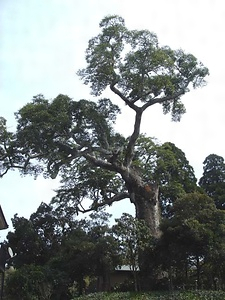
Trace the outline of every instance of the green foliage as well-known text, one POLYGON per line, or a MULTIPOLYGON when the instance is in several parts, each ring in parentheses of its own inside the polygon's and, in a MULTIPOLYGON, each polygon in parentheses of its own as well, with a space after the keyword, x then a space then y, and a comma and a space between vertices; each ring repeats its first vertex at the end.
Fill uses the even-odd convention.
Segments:
POLYGON ((200 284, 213 285, 213 278, 218 276, 222 281, 223 273, 213 271, 209 266, 215 266, 215 260, 219 260, 215 253, 219 254, 220 260, 222 259, 224 252, 224 243, 221 241, 224 240, 225 234, 224 228, 225 214, 217 210, 212 199, 204 194, 201 194, 196 192, 187 194, 175 202, 173 206, 173 216, 169 219, 164 220, 162 223, 162 230, 163 234, 159 245, 160 245, 162 253, 161 262, 170 272, 174 270, 171 275, 174 281, 179 280, 184 283, 190 284, 190 281, 196 279, 199 287, 200 284))
POLYGON ((171 208, 173 204, 179 198, 188 193, 194 192, 197 188, 196 183, 196 179, 193 168, 190 165, 183 151, 177 147, 173 143, 167 142, 157 148, 157 165, 155 169, 153 177, 158 183, 160 187, 160 194, 161 204, 163 216, 171 217, 172 212, 171 208))
POLYGON ((143 300, 223 300, 225 296, 225 293, 222 291, 188 291, 184 292, 178 292, 168 293, 162 292, 140 293, 97 293, 79 297, 80 298, 74 298, 73 300, 77 299, 82 300, 86 300, 90 299, 95 300, 120 300, 124 299, 143 300))
POLYGON ((147 105, 145 108, 155 103, 161 103, 163 106, 163 113, 171 112, 173 121, 179 121, 181 116, 185 111, 184 106, 180 100, 181 95, 189 91, 190 84, 195 88, 204 85, 204 78, 208 73, 208 69, 203 66, 193 55, 184 53, 181 49, 177 50, 173 50, 168 47, 160 47, 156 35, 148 30, 128 30, 125 25, 123 18, 113 15, 104 18, 100 23, 101 33, 90 40, 86 53, 87 67, 78 72, 85 84, 90 84, 93 94, 97 96, 101 94, 108 86, 126 102, 130 107, 134 108, 133 103, 139 100, 147 105))
MULTIPOLYGON (((49 205, 42 203, 37 210, 37 212, 32 214, 29 220, 15 216, 13 220, 15 231, 8 234, 8 243, 14 250, 17 254, 12 261, 13 265, 17 268, 10 284, 21 286, 16 283, 17 281, 26 282, 23 278, 29 275, 24 274, 29 267, 33 270, 41 270, 46 281, 52 288, 52 294, 54 294, 56 299, 68 299, 66 295, 73 291, 76 282, 76 290, 80 295, 86 287, 84 283, 86 278, 107 275, 114 270, 117 265, 120 264, 119 249, 118 244, 112 235, 108 224, 110 215, 103 212, 91 215, 89 220, 84 219, 79 221, 71 219, 69 213, 67 217, 65 213, 61 215, 49 205)), ((28 282, 24 289, 28 295, 32 295, 38 298, 38 290, 29 287, 31 283, 28 282)))
POLYGON ((174 202, 179 198, 187 193, 193 192, 197 190, 196 179, 193 168, 190 165, 183 151, 170 142, 165 142, 164 144, 160 144, 156 141, 141 134, 136 142, 134 158, 132 164, 137 173, 141 171, 142 177, 147 182, 156 182, 160 188, 160 200, 163 217, 170 217, 172 213, 171 209, 174 202))
POLYGON ((151 237, 149 229, 144 220, 140 220, 126 213, 123 213, 120 219, 115 219, 116 223, 112 228, 115 237, 118 241, 120 246, 120 251, 123 265, 129 265, 134 277, 134 289, 136 292, 139 288, 138 276, 136 272, 140 270, 140 254, 143 253, 146 249, 151 247, 152 237, 151 237))
MULTIPOLYGON (((111 196, 124 191, 124 186, 120 177, 110 166, 109 170, 105 170, 104 165, 108 167, 110 162, 112 163, 114 153, 119 160, 118 149, 124 147, 126 143, 124 138, 119 134, 114 132, 113 125, 119 112, 119 108, 108 99, 100 99, 97 103, 89 101, 83 100, 76 102, 67 96, 61 95, 50 101, 47 100, 41 95, 34 97, 32 102, 27 104, 16 114, 18 123, 16 138, 16 144, 22 158, 17 165, 23 174, 31 174, 37 177, 41 172, 44 176, 54 178, 60 173, 63 185, 59 190, 57 197, 54 199, 54 203, 59 203, 75 211, 84 210, 80 204, 82 200, 87 198, 92 199, 93 204, 91 209, 95 210, 100 206, 106 204, 111 204, 111 196), (68 196, 71 200, 68 203, 68 196)), ((6 161, 11 160, 11 157, 6 157, 6 161)))
POLYGON ((50 175, 53 179, 57 176, 60 167, 68 165, 77 153, 77 150, 88 147, 105 147, 110 141, 111 136, 113 137, 112 125, 115 121, 116 115, 119 111, 118 107, 114 105, 107 99, 103 99, 99 100, 98 104, 89 101, 83 100, 76 102, 67 96, 59 95, 52 101, 45 100, 42 94, 34 97, 32 103, 27 104, 16 114, 18 123, 17 130, 17 139, 18 147, 21 146, 26 159, 27 159, 26 172, 36 175, 44 171, 42 162, 47 162, 47 171, 43 174, 50 175), (37 159, 42 163, 38 164, 36 160, 34 166, 30 162, 31 157, 37 159))
POLYGON ((225 209, 225 191, 224 193, 225 187, 225 165, 223 157, 214 154, 210 154, 212 155, 207 156, 203 163, 204 164, 203 169, 204 170, 203 175, 199 180, 199 184, 208 195, 214 199, 217 209, 225 209))
POLYGON ((140 220, 127 213, 123 213, 120 219, 115 219, 116 223, 112 229, 115 236, 118 240, 120 244, 122 253, 124 258, 124 264, 127 264, 131 266, 134 271, 138 268, 138 254, 140 250, 144 251, 143 250, 150 245, 151 238, 149 230, 144 220, 140 220))
POLYGON ((53 254, 58 252, 64 233, 72 227, 76 225, 76 223, 73 219, 75 213, 73 211, 72 215, 66 211, 63 212, 53 208, 53 206, 41 203, 36 212, 31 215, 29 219, 15 215, 12 221, 14 232, 8 232, 7 238, 10 245, 17 254, 14 259, 14 264, 16 267, 20 267, 25 264, 30 264, 45 265, 53 254))
POLYGON ((45 256, 49 257, 51 251, 57 251, 57 245, 60 244, 63 233, 66 229, 72 226, 73 222, 69 214, 65 215, 66 211, 65 210, 63 214, 61 211, 59 212, 55 209, 54 209, 52 205, 48 205, 42 202, 35 213, 31 214, 30 219, 29 219, 38 235, 46 246, 45 256), (60 213, 60 218, 59 216, 60 213))
POLYGON ((16 139, 16 137, 14 133, 10 132, 7 130, 6 121, 7 120, 2 117, 0 117, 0 178, 5 175, 8 171, 9 169, 13 169, 15 165, 19 165, 23 163, 24 161, 23 156, 17 148, 16 139))
POLYGON ((10 245, 13 250, 17 255, 15 256, 14 263, 16 267, 20 267, 25 264, 42 264, 45 260, 43 256, 43 249, 44 245, 39 235, 35 230, 33 225, 30 221, 23 217, 18 217, 16 214, 12 220, 13 226, 16 230, 13 232, 9 232, 7 236, 10 245))
POLYGON ((6 283, 5 292, 7 296, 7 299, 12 300, 16 299, 31 300, 37 300, 41 299, 42 300, 49 299, 53 292, 52 284, 48 282, 47 273, 43 267, 31 265, 24 265, 24 266, 8 275, 6 279, 6 283))
POLYGON ((196 180, 193 168, 189 164, 188 160, 187 160, 184 152, 172 143, 167 142, 157 148, 157 156, 158 158, 157 163, 157 167, 154 176, 160 183, 163 186, 169 182, 180 182, 185 192, 190 192, 194 190, 196 186, 196 180))

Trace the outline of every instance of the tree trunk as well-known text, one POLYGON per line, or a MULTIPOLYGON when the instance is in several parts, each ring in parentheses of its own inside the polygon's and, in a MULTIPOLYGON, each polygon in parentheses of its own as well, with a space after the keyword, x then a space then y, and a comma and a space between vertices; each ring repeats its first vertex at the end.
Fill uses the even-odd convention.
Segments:
MULTIPOLYGON (((161 237, 160 226, 161 214, 159 202, 159 187, 156 185, 151 183, 147 183, 143 181, 141 176, 133 169, 125 168, 121 174, 126 184, 129 194, 131 202, 135 205, 136 213, 136 217, 140 220, 144 220, 146 224, 149 228, 150 233, 153 237, 157 239, 161 237)), ((149 260, 146 264, 146 256, 144 252, 140 250, 139 255, 140 281, 140 288, 144 290, 148 290, 152 281, 153 275, 151 270, 146 269, 146 267, 149 263, 149 260)))
POLYGON ((139 192, 135 194, 135 201, 134 203, 136 211, 136 217, 145 221, 149 228, 152 236, 156 238, 159 238, 161 234, 160 231, 159 226, 160 224, 161 214, 159 202, 159 190, 158 186, 151 184, 147 184, 142 187, 139 187, 139 192))
POLYGON ((159 188, 156 184, 148 183, 144 182, 141 177, 135 169, 128 168, 124 168, 122 171, 120 170, 121 175, 125 182, 130 196, 130 201, 135 205, 136 213, 136 217, 141 220, 144 220, 149 228, 150 232, 153 237, 158 238, 162 235, 159 228, 161 216, 161 213, 159 201, 159 188))
POLYGON ((196 255, 196 261, 197 275, 196 289, 200 289, 200 267, 201 269, 200 264, 200 260, 198 255, 196 255))

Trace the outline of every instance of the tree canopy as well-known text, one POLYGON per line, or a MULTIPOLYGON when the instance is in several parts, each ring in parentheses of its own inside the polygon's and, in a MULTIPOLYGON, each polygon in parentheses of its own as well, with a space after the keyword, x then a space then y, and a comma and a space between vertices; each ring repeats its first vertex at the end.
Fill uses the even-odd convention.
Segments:
POLYGON ((157 103, 163 104, 164 113, 171 112, 173 120, 179 120, 185 109, 183 105, 180 101, 181 96, 189 91, 190 86, 196 87, 201 86, 205 83, 204 78, 208 73, 208 69, 203 66, 193 55, 187 54, 182 50, 173 50, 167 46, 159 46, 157 35, 147 30, 130 30, 126 28, 124 18, 115 15, 106 17, 100 23, 101 33, 90 40, 86 52, 87 67, 78 72, 85 84, 90 84, 92 92, 96 96, 100 95, 108 86, 116 94, 131 108, 140 114, 148 107, 157 103), (141 102, 140 108, 136 105, 141 102))

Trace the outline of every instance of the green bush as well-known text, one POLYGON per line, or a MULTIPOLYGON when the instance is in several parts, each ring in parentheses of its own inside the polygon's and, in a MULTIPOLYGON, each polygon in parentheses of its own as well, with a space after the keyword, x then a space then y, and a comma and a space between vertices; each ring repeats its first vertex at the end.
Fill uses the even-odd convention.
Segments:
POLYGON ((224 300, 225 298, 225 292, 221 291, 187 291, 183 292, 175 292, 171 293, 167 292, 163 293, 158 292, 146 293, 132 293, 128 292, 122 293, 95 293, 72 299, 75 300, 124 300, 128 299, 139 300, 224 300))
POLYGON ((17 299, 30 300, 49 299, 52 292, 52 288, 47 282, 45 273, 43 268, 39 266, 29 265, 25 265, 19 269, 14 271, 7 275, 5 283, 5 293, 6 299, 11 300, 17 299))

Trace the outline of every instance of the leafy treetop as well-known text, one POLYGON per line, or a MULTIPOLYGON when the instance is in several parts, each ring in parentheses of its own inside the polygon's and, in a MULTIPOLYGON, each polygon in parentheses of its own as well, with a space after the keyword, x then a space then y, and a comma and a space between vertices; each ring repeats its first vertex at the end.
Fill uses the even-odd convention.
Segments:
POLYGON ((90 84, 92 92, 96 96, 100 95, 108 86, 116 94, 131 108, 137 112, 141 113, 148 107, 157 103, 162 104, 164 113, 172 112, 172 120, 179 121, 181 116, 185 111, 184 105, 180 101, 181 96, 189 91, 190 85, 194 88, 204 85, 204 78, 208 73, 208 69, 191 54, 187 54, 182 50, 173 50, 167 46, 159 46, 157 36, 153 33, 147 30, 128 30, 125 25, 124 19, 120 16, 112 15, 104 18, 100 23, 101 33, 90 40, 86 53, 87 68, 78 71, 85 84, 90 84))

